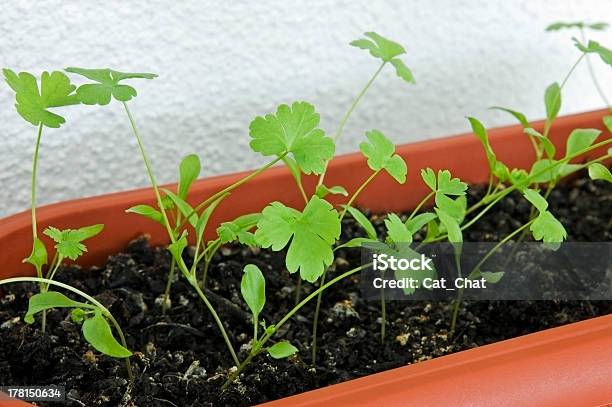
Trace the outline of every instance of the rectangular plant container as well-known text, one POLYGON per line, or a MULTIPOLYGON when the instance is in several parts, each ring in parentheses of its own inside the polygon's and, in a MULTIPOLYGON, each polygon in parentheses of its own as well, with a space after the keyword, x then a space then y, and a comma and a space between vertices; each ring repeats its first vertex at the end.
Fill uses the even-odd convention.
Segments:
MULTIPOLYGON (((612 401, 612 314, 446 356, 335 385, 270 403, 274 406, 313 406, 325 403, 336 406, 360 405, 411 406, 500 406, 505 405, 528 406, 601 406, 612 401)), ((408 162, 408 179, 405 185, 399 185, 388 176, 380 176, 359 196, 356 205, 380 213, 405 211, 414 207, 428 191, 420 178, 419 169, 426 167, 449 169, 454 175, 471 184, 485 183, 489 176, 487 161, 479 141, 471 133, 457 136, 399 146, 396 151, 408 162)), ((137 215, 125 213, 125 209, 137 204, 156 204, 151 188, 137 190, 59 203, 39 208, 38 213, 39 228, 50 226, 65 228, 88 224, 93 220, 105 224, 104 232, 87 243, 90 251, 78 262, 83 265, 103 264, 107 256, 125 249, 129 241, 145 233, 150 234, 152 244, 168 244, 166 234, 161 227, 137 215)), ((273 168, 232 192, 231 196, 222 202, 211 221, 214 225, 245 213, 260 211, 272 198, 297 208, 304 204, 287 168, 273 168)), ((31 228, 29 211, 0 220, 0 278, 33 274, 33 269, 22 262, 31 249, 31 228)), ((534 159, 534 153, 521 125, 503 127, 489 131, 492 146, 499 159, 511 167, 529 168, 534 159)), ((599 140, 612 137, 602 124, 606 109, 562 117, 556 120, 550 135, 559 155, 565 154, 565 140, 574 128, 596 128, 604 131, 599 140)), ((354 191, 371 172, 361 154, 348 154, 332 160, 326 184, 331 185, 341 184, 354 191)), ((194 183, 190 195, 192 203, 201 201, 243 176, 243 173, 207 178, 194 183)), ((310 177, 305 183, 306 188, 312 188, 316 180, 310 177)), ((541 131, 545 122, 533 122, 534 128, 541 131)), ((590 156, 602 155, 606 149, 590 152, 590 156)))

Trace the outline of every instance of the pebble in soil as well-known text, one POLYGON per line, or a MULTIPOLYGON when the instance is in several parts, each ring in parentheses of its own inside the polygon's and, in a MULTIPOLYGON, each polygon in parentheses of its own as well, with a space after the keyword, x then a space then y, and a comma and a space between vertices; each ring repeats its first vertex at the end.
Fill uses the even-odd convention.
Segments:
MULTIPOLYGON (((25 284, 0 287, 0 385, 28 384, 32 385, 59 384, 66 386, 70 406, 170 406, 249 405, 290 395, 415 362, 611 312, 612 302, 560 301, 519 302, 497 301, 465 303, 460 313, 455 338, 448 336, 450 305, 446 302, 388 302, 387 338, 381 346, 379 303, 360 299, 359 276, 353 276, 337 284, 324 295, 319 330, 317 368, 311 367, 310 350, 313 303, 305 307, 278 332, 278 338, 288 339, 301 350, 297 355, 286 360, 277 360, 261 355, 227 391, 219 392, 232 362, 212 318, 194 291, 179 277, 172 286, 172 310, 165 315, 161 311, 160 295, 164 289, 170 258, 164 249, 150 247, 144 238, 131 243, 125 252, 111 257, 103 267, 82 270, 75 266, 66 267, 59 271, 57 278, 95 296, 110 309, 126 332, 136 377, 134 387, 128 391, 123 362, 96 353, 82 338, 79 326, 72 323, 66 310, 48 312, 47 333, 41 334, 39 324, 27 325, 22 322, 29 297, 37 291, 35 285, 25 284)), ((243 266, 248 263, 258 264, 266 276, 267 303, 262 316, 267 322, 277 321, 293 306, 296 277, 286 273, 281 253, 231 246, 222 249, 217 255, 209 272, 208 288, 242 359, 246 354, 252 331, 248 311, 241 298, 239 287, 243 266)), ((558 187, 550 197, 551 210, 566 226, 571 241, 611 241, 612 187, 603 183, 578 179, 558 187)), ((530 207, 520 196, 513 193, 466 233, 466 241, 497 241, 527 220, 530 207)), ((360 263, 358 251, 340 250, 334 265, 337 273, 349 269, 360 263)), ((343 239, 362 234, 359 227, 348 218, 343 225, 343 239)), ((474 203, 483 189, 472 188, 468 199, 474 203)), ((381 233, 383 217, 375 215, 370 217, 381 233)), ((304 294, 313 291, 313 285, 304 284, 304 294)))

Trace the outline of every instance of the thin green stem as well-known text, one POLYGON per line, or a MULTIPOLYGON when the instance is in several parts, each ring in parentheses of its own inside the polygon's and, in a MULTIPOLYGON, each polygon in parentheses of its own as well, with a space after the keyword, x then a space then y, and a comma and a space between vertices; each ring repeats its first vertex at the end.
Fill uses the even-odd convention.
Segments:
MULTIPOLYGON (((458 296, 454 303, 451 324, 450 328, 449 337, 453 337, 459 310, 460 302, 461 304, 462 300, 464 290, 463 285, 459 289, 458 296)), ((462 277, 460 257, 460 253, 455 253, 455 263, 457 270, 459 279, 462 277)))
MULTIPOLYGON (((37 173, 38 169, 39 153, 42 136, 43 125, 41 121, 38 128, 32 164, 31 185, 31 212, 33 251, 34 252, 37 239, 38 239, 38 234, 36 210, 37 173)), ((42 317, 41 328, 43 334, 46 330, 46 310, 42 317)), ((41 265, 35 265, 36 272, 38 279, 43 277, 41 265)), ((44 293, 44 284, 40 284, 39 290, 44 293)))
MULTIPOLYGON (((316 366, 317 341, 318 328, 318 324, 321 304, 322 300, 322 290, 317 296, 314 315, 313 319, 312 334, 311 357, 312 361, 311 362, 313 366, 316 366)), ((326 269, 322 274, 319 285, 320 287, 324 285, 327 271, 326 269)))
MULTIPOLYGON (((172 255, 171 260, 170 273, 168 274, 167 279, 166 285, 162 299, 162 315, 165 315, 168 310, 171 306, 170 293, 174 278, 176 266, 176 261, 172 255)), ((174 218, 175 229, 173 230, 173 234, 175 237, 178 236, 178 227, 181 220, 181 214, 180 210, 176 207, 173 218, 174 218)))
POLYGON ((238 187, 249 181, 283 159, 289 152, 284 152, 278 156, 273 160, 267 164, 263 166, 222 190, 216 193, 195 207, 191 214, 184 219, 180 225, 181 229, 185 225, 186 221, 197 212, 206 207, 217 199, 221 196, 232 191, 238 187))
POLYGON ((274 325, 275 329, 266 332, 259 341, 254 343, 251 351, 248 356, 229 377, 222 387, 224 391, 240 374, 252 360, 256 356, 264 349, 264 346, 271 337, 291 318, 305 305, 322 292, 339 281, 356 273, 372 265, 372 263, 368 263, 350 270, 334 278, 314 291, 305 298, 297 305, 290 310, 279 322, 274 325))
MULTIPOLYGON (((170 225, 166 211, 165 211, 157 183, 147 154, 133 118, 127 104, 122 102, 128 117, 134 134, 137 140, 140 150, 148 175, 156 196, 158 205, 169 237, 172 243, 176 243, 176 239, 170 225)), ((211 313, 224 338, 234 362, 239 366, 239 361, 229 339, 226 331, 215 309, 201 290, 196 280, 190 276, 189 271, 182 259, 176 259, 180 270, 185 276, 196 290, 208 309, 211 313)), ((219 196, 223 195, 227 191, 223 191, 219 196)))
MULTIPOLYGON (((62 261, 64 260, 63 257, 59 256, 54 256, 54 261, 51 263, 48 275, 46 278, 50 280, 53 280, 56 273, 60 266, 62 261)), ((45 292, 49 287, 48 283, 45 287, 45 292)))
MULTIPOLYGON (((36 185, 39 156, 39 152, 42 135, 43 124, 41 123, 38 128, 37 136, 33 158, 32 170, 31 179, 31 208, 32 230, 33 241, 38 237, 37 227, 36 208, 36 185)), ((40 270, 38 270, 38 271, 40 275, 40 270)), ((40 279, 41 275, 38 276, 40 279)))
MULTIPOLYGON (((312 364, 315 365, 316 363, 317 339, 318 321, 319 319, 320 307, 322 299, 322 291, 318 296, 316 304, 314 316, 313 320, 312 337, 312 364)), ((381 170, 377 170, 371 174, 353 194, 345 206, 340 216, 340 222, 346 214, 348 209, 353 203, 359 195, 365 188, 376 176, 381 170)), ((321 278, 320 286, 324 285, 327 270, 325 270, 321 278)))
POLYGON ((171 260, 170 271, 167 280, 165 289, 163 297, 162 309, 162 313, 165 314, 170 307, 169 302, 170 304, 170 292, 172 284, 174 277, 176 266, 176 262, 173 256, 171 260))
MULTIPOLYGON (((385 289, 383 285, 380 290, 381 312, 381 344, 384 344, 386 329, 386 310, 385 289)), ((381 277, 384 278, 384 271, 381 271, 381 277)))
MULTIPOLYGON (((213 257, 222 244, 220 240, 216 240, 208 246, 203 254, 205 260, 202 273, 201 282, 200 281, 201 287, 205 287, 207 278, 208 271, 213 257)), ((199 264, 199 259, 198 262, 199 264)))
MULTIPOLYGON (((587 54, 583 52, 574 64, 570 69, 564 78, 559 88, 559 93, 555 97, 552 103, 553 107, 557 102, 561 95, 561 91, 569 79, 571 75, 582 60, 587 54)), ((543 136, 547 138, 549 134, 552 125, 554 121, 554 117, 552 120, 546 119, 545 125, 544 129, 543 136)))
POLYGON ((204 260, 204 264, 202 268, 202 275, 200 281, 200 286, 204 288, 206 285, 208 271, 210 267, 210 261, 206 259, 204 260))
POLYGON ((190 283, 196 290, 198 294, 207 307, 211 313, 214 319, 222 334, 224 340, 230 352, 236 366, 240 366, 240 362, 235 352, 232 344, 220 318, 210 302, 206 296, 202 291, 196 279, 191 279, 190 283))
MULTIPOLYGON (((506 236, 506 237, 499 242, 490 250, 481 259, 473 268, 469 276, 471 277, 474 272, 478 271, 487 260, 504 244, 511 240, 513 237, 527 229, 535 220, 532 219, 506 236)), ((463 288, 459 288, 458 297, 454 303, 454 307, 452 317, 450 331, 450 337, 452 337, 455 331, 457 318, 460 304, 461 304, 463 295, 463 288)))
POLYGON ((346 214, 348 207, 351 207, 353 203, 359 195, 372 180, 379 174, 381 170, 379 169, 371 174, 354 193, 349 200, 341 213, 340 219, 342 222, 342 220, 346 214))
POLYGON ((503 239, 499 242, 490 250, 487 253, 473 268, 472 273, 480 269, 483 265, 501 246, 509 241, 518 234, 527 229, 535 220, 530 220, 509 234, 503 239))
MULTIPOLYGON (((608 109, 612 112, 612 106, 608 100, 598 81, 593 68, 591 60, 589 55, 586 55, 586 61, 590 77, 598 93, 608 109)), ((586 37, 583 28, 580 28, 581 39, 583 44, 586 44, 586 37)))
POLYGON ((163 203, 157 182, 149 159, 134 120, 126 102, 122 102, 131 125, 133 132, 138 144, 146 169, 148 175, 155 194, 160 211, 162 215, 164 225, 170 238, 172 243, 175 243, 175 237, 172 229, 165 209, 163 203))
MULTIPOLYGON (((122 345, 126 349, 128 349, 124 334, 120 326, 108 309, 93 297, 82 291, 69 285, 49 279, 33 277, 17 277, 1 280, 0 281, 0 285, 4 284, 26 282, 36 282, 40 284, 52 285, 57 286, 72 292, 84 298, 100 310, 104 316, 110 320, 118 334, 122 345)), ((125 358, 127 372, 130 382, 133 382, 133 375, 129 358, 125 358)))
POLYGON ((485 195, 485 199, 491 193, 493 182, 493 173, 492 171, 489 175, 489 178, 487 190, 485 195))
POLYGON ((308 198, 303 186, 301 179, 296 179, 296 183, 300 192, 301 195, 306 205, 307 203, 308 205, 308 198))
MULTIPOLYGON (((364 87, 359 93, 353 100, 349 108, 341 120, 334 136, 334 141, 337 142, 340 138, 342 134, 344 128, 348 120, 355 109, 363 97, 367 92, 374 82, 386 64, 386 62, 383 62, 376 71, 364 87)), ((319 178, 318 185, 322 185, 326 174, 328 163, 326 163, 323 171, 319 178)))
POLYGON ((414 217, 425 203, 432 197, 436 194, 434 193, 436 192, 432 191, 421 201, 413 211, 406 221, 407 222, 413 219, 414 217))

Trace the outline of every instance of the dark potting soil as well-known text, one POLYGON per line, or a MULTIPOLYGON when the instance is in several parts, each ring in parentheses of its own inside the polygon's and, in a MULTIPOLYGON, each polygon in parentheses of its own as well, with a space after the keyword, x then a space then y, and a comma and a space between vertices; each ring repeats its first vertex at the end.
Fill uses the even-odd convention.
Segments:
MULTIPOLYGON (((35 285, 25 284, 0 287, 0 385, 38 385, 53 384, 66 386, 70 406, 132 406, 147 407, 228 405, 237 406, 256 404, 462 350, 612 312, 612 302, 494 301, 465 303, 460 312, 456 336, 449 337, 450 306, 449 302, 424 302, 396 301, 387 303, 387 338, 383 346, 380 341, 380 312, 378 302, 366 302, 360 298, 359 276, 355 275, 335 285, 324 294, 319 329, 317 366, 311 367, 311 324, 315 303, 306 306, 281 328, 276 337, 290 340, 301 352, 287 360, 275 360, 262 353, 226 392, 219 391, 233 363, 213 320, 195 292, 179 277, 172 287, 172 310, 164 316, 157 300, 165 287, 170 257, 164 249, 150 247, 144 238, 131 243, 125 252, 111 257, 103 267, 83 270, 73 266, 62 269, 56 278, 93 295, 110 309, 125 331, 129 346, 135 353, 131 360, 135 371, 135 385, 129 391, 123 362, 98 354, 83 340, 79 326, 73 323, 65 309, 48 312, 46 334, 41 334, 39 322, 29 326, 22 321, 29 297, 38 291, 35 285)), ((226 324, 231 339, 241 358, 246 356, 252 332, 248 310, 241 298, 239 287, 244 264, 257 264, 266 276, 267 301, 262 317, 268 322, 278 321, 294 304, 296 278, 285 271, 283 255, 269 251, 230 246, 221 249, 209 271, 208 294, 226 324)), ((578 179, 558 187, 550 197, 550 210, 563 222, 572 241, 610 241, 612 237, 612 188, 609 184, 578 179)), ((505 199, 465 234, 466 241, 498 241, 527 220, 531 206, 515 193, 505 199)), ((335 263, 336 274, 354 267, 360 263, 359 250, 339 251, 335 263)), ((346 219, 343 230, 344 239, 361 235, 361 230, 352 220, 346 219)), ((470 202, 475 202, 483 191, 476 186, 469 193, 470 202)), ((371 216, 382 232, 382 216, 371 216)), ((303 296, 314 289, 313 285, 305 284, 303 296)))

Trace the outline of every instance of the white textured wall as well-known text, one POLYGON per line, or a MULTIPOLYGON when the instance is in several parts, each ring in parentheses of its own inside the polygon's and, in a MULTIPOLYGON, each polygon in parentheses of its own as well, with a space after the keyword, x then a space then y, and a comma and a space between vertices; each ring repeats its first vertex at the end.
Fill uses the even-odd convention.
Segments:
MULTIPOLYGON (((202 155, 206 176, 255 167, 264 160, 248 150, 248 125, 253 116, 271 111, 278 103, 304 99, 315 104, 321 113, 324 128, 332 132, 351 99, 378 66, 366 53, 346 45, 365 31, 374 30, 404 44, 409 54, 405 58, 417 78, 417 86, 404 85, 390 69, 384 73, 350 121, 340 152, 355 151, 365 129, 378 128, 399 143, 468 131, 464 115, 475 115, 491 126, 512 123, 508 117, 485 109, 493 103, 520 109, 533 118, 543 117, 542 91, 551 81, 560 80, 577 56, 568 32, 549 34, 542 32, 547 23, 560 19, 612 20, 612 1, 534 0, 509 1, 473 0, 313 1, 309 2, 269 1, 246 2, 216 1, 140 1, 4 1, 0 15, 0 65, 39 73, 71 65, 157 72, 161 77, 153 81, 136 83, 140 96, 131 104, 161 181, 173 181, 180 156, 194 151, 202 155)), ((39 198, 44 203, 147 185, 139 155, 119 104, 103 107, 82 107, 61 109, 68 122, 59 130, 45 130, 41 153, 39 198)), ((0 89, 0 217, 28 207, 30 163, 36 128, 22 121, 13 110, 13 94, 3 83, 0 89)), ((564 93, 563 114, 602 107, 583 66, 577 72, 564 93)), ((611 73, 596 60, 597 70, 612 99, 611 73)), ((607 45, 612 44, 611 32, 593 35, 607 45)))

